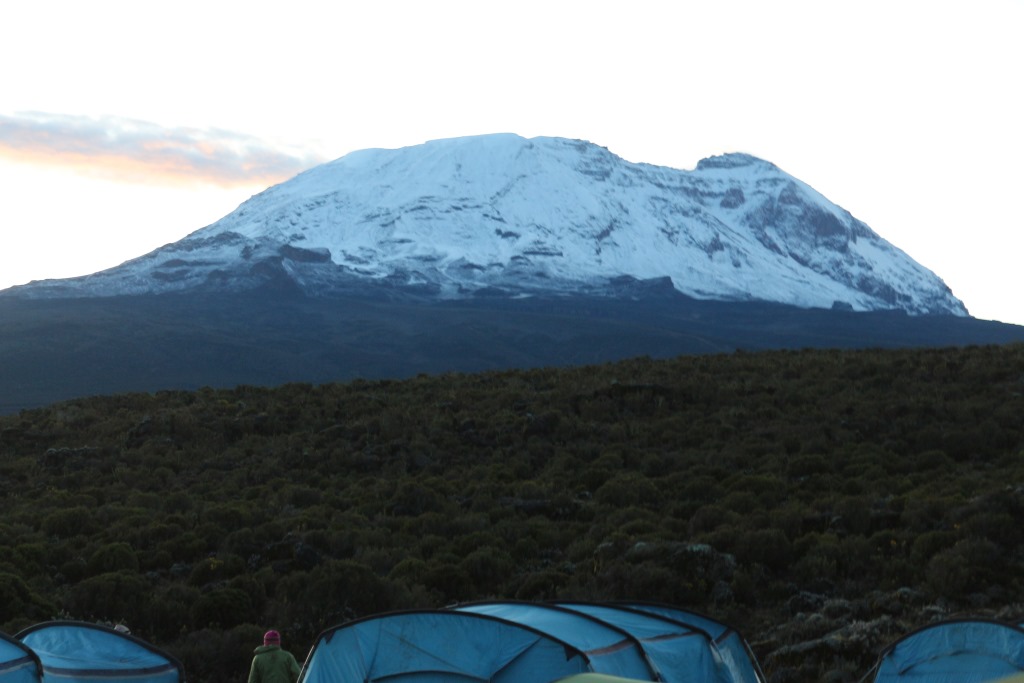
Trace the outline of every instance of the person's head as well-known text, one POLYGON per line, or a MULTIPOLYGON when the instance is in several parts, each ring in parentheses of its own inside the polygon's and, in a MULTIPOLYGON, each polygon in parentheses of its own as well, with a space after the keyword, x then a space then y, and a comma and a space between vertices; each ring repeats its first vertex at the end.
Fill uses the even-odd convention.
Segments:
POLYGON ((264 645, 280 645, 281 639, 279 632, 275 630, 268 630, 264 635, 264 645))

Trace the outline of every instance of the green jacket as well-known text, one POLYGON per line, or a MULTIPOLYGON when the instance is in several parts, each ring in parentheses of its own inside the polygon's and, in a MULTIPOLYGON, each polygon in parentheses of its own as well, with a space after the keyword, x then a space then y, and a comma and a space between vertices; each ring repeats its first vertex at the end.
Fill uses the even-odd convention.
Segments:
POLYGON ((265 645, 256 647, 247 683, 295 683, 300 673, 300 667, 292 654, 284 650, 278 645, 265 645))

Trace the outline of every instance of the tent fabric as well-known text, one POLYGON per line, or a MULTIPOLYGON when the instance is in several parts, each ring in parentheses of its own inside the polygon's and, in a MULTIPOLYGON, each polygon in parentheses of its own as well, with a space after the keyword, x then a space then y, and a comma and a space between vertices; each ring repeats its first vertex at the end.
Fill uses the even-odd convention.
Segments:
POLYGON ((709 635, 725 667, 735 683, 763 683, 766 679, 749 645, 739 632, 728 625, 701 614, 684 610, 668 605, 656 603, 632 602, 608 603, 614 607, 652 614, 703 631, 709 635))
POLYGON ((583 673, 570 676, 560 679, 554 683, 641 683, 636 679, 630 679, 603 674, 591 673, 583 673))
POLYGON ((28 628, 15 637, 39 656, 42 666, 42 683, 182 683, 184 679, 183 668, 175 658, 140 639, 100 625, 81 622, 48 622, 28 628))
POLYGON ((540 631, 558 636, 586 654, 590 661, 593 671, 628 678, 644 680, 655 680, 654 668, 648 660, 645 651, 630 633, 582 613, 547 605, 520 603, 489 602, 468 604, 456 607, 457 611, 489 615, 513 623, 524 624, 540 631))
POLYGON ((387 681, 397 683, 435 683, 459 681, 491 681, 495 683, 544 682, 591 670, 586 655, 564 642, 538 631, 482 615, 449 611, 410 611, 392 613, 347 623, 329 630, 319 636, 308 657, 300 678, 301 683, 326 683, 387 681))
POLYGON ((949 620, 930 625, 906 635, 883 650, 875 669, 874 683, 909 683, 913 682, 944 683, 982 683, 999 680, 1024 671, 1024 630, 1017 626, 990 620, 977 619, 973 620, 949 620))
POLYGON ((741 638, 732 629, 706 618, 711 631, 679 620, 617 604, 580 602, 542 603, 492 601, 457 605, 447 609, 404 611, 366 618, 334 627, 319 636, 305 663, 300 683, 424 683, 493 681, 497 683, 547 683, 578 674, 595 675, 599 678, 573 679, 573 683, 620 683, 624 681, 658 681, 662 683, 764 683, 741 638), (737 645, 738 651, 721 650, 721 645, 737 645))
POLYGON ((0 633, 0 683, 40 683, 42 676, 42 668, 38 656, 21 642, 0 633))
POLYGON ((669 683, 680 683, 696 679, 712 683, 735 683, 739 680, 729 670, 708 633, 700 629, 653 614, 610 605, 583 603, 558 603, 561 607, 583 613, 626 630, 637 638, 656 670, 659 679, 669 683))

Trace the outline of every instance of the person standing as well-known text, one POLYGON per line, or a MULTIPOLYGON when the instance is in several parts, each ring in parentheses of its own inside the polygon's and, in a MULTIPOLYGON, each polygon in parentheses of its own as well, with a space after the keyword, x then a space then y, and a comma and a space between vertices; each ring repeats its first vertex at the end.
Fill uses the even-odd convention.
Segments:
POLYGON ((296 683, 300 673, 300 668, 294 656, 289 652, 281 648, 281 635, 275 630, 268 630, 264 636, 264 644, 255 649, 248 679, 248 683, 296 683))

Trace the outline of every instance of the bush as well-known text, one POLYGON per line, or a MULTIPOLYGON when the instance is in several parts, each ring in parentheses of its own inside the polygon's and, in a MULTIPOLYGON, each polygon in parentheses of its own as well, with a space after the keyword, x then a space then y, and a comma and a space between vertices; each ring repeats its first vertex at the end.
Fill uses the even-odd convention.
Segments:
POLYGON ((305 585, 297 586, 299 592, 292 607, 295 611, 306 615, 343 614, 363 616, 392 609, 398 605, 400 593, 390 582, 378 576, 362 564, 347 560, 326 562, 310 571, 305 585))
MULTIPOLYGON (((227 630, 205 628, 185 633, 169 647, 182 663, 189 680, 210 681, 245 681, 248 675, 255 646, 262 644, 262 633, 271 626, 258 626, 251 624, 241 624, 227 630)), ((295 649, 297 642, 283 642, 282 646, 294 652, 301 663, 301 651, 295 649)), ((291 634, 287 631, 282 634, 287 639, 291 634)))
POLYGON ((41 527, 44 533, 63 539, 67 539, 91 534, 96 528, 92 511, 86 507, 74 507, 55 511, 49 514, 43 519, 41 527))
POLYGON ((957 539, 957 534, 949 530, 937 530, 923 533, 916 537, 911 545, 910 560, 918 566, 925 567, 936 554, 953 546, 957 539))
POLYGON ((492 547, 483 547, 469 553, 460 563, 460 567, 468 576, 477 594, 498 595, 503 584, 511 575, 514 569, 514 562, 508 553, 492 547))
POLYGON ((153 592, 145 620, 137 624, 137 631, 147 632, 157 641, 171 640, 183 633, 191 631, 193 626, 192 609, 201 596, 197 589, 178 583, 170 583, 153 592))
POLYGON ((127 543, 120 542, 106 545, 100 548, 93 553, 87 563, 87 573, 92 576, 100 574, 124 571, 131 573, 137 572, 139 568, 139 561, 133 548, 127 543))
POLYGON ((639 473, 626 472, 612 477, 599 487, 594 495, 595 501, 603 506, 618 507, 638 506, 656 508, 660 507, 661 496, 656 486, 646 477, 639 473))
POLYGON ((244 573, 246 569, 245 563, 239 556, 228 553, 202 559, 193 566, 189 579, 189 583, 194 586, 202 586, 217 582, 221 582, 244 573))
POLYGON ((53 605, 36 595, 20 577, 10 573, 0 572, 0 625, 16 620, 45 620, 53 617, 56 611, 53 605))
POLYGON ((741 534, 736 543, 735 553, 737 560, 741 563, 761 563, 770 569, 778 571, 795 561, 792 545, 781 530, 772 528, 748 531, 741 534))
POLYGON ((240 624, 253 621, 257 616, 253 607, 252 601, 248 593, 236 588, 219 588, 200 595, 192 607, 190 612, 193 628, 217 628, 224 629, 233 627, 240 624))
POLYGON ((511 584, 514 599, 528 601, 539 601, 557 599, 560 595, 562 590, 569 582, 570 577, 563 572, 552 570, 535 572, 519 578, 511 584))
POLYGON ((145 620, 149 605, 150 583, 143 577, 128 570, 101 574, 81 581, 69 590, 64 600, 64 610, 74 618, 88 621, 105 620, 111 622, 139 623, 145 620))
POLYGON ((959 599, 971 593, 982 592, 987 588, 1001 561, 1001 554, 997 545, 985 539, 967 539, 959 542, 952 547, 939 552, 929 561, 925 576, 926 585, 936 597, 959 599))

